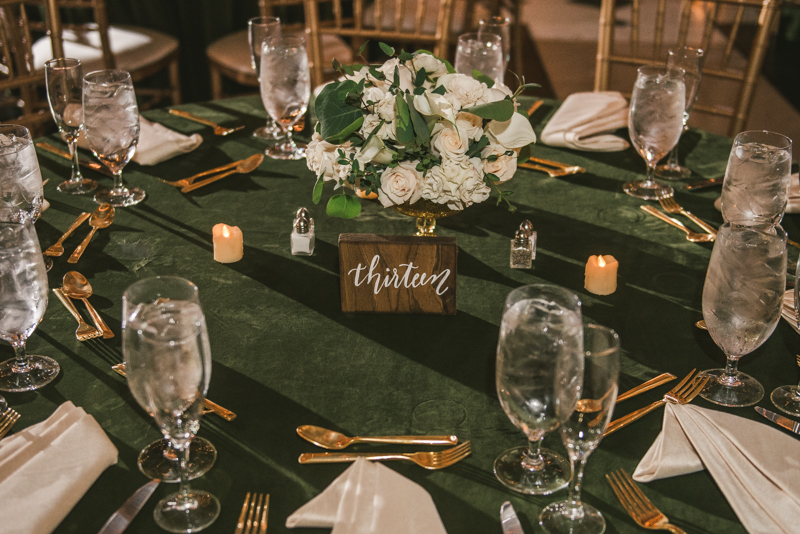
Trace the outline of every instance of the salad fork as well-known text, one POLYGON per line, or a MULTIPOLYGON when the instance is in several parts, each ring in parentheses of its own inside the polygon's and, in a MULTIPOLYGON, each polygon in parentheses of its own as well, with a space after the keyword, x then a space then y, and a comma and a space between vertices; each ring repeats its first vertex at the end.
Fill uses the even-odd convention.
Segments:
POLYGON ((11 408, 7 408, 4 412, 0 413, 0 439, 6 435, 17 421, 20 417, 20 414, 11 408))
POLYGON ((168 113, 214 128, 214 134, 218 136, 226 136, 244 128, 244 125, 232 128, 226 128, 214 122, 195 115, 185 111, 174 109, 170 109, 168 113))
POLYGON ((53 288, 52 290, 74 318, 78 321, 78 327, 75 333, 77 339, 82 342, 98 337, 102 337, 103 332, 87 324, 83 319, 71 301, 63 292, 62 288, 53 288))
POLYGON ((426 469, 435 470, 450 466, 467 457, 471 452, 471 445, 469 440, 459 445, 443 451, 407 453, 303 453, 298 459, 299 464, 351 462, 359 458, 370 460, 404 460, 411 461, 426 469))
POLYGON ((659 198, 659 202, 663 209, 669 213, 674 214, 679 214, 684 215, 700 227, 709 234, 713 235, 717 235, 717 230, 694 215, 679 205, 673 196, 666 196, 659 198))
POLYGON ((652 503, 628 474, 622 468, 617 471, 607 474, 606 478, 620 502, 629 514, 639 526, 652 530, 665 530, 677 534, 686 534, 685 531, 669 523, 668 518, 659 510, 652 503))
POLYGON ((247 492, 234 534, 266 534, 270 494, 253 493, 247 492))
POLYGON ((644 211, 681 230, 686 233, 686 240, 693 242, 711 242, 717 239, 715 235, 694 232, 677 220, 666 215, 650 205, 641 205, 640 208, 644 211))

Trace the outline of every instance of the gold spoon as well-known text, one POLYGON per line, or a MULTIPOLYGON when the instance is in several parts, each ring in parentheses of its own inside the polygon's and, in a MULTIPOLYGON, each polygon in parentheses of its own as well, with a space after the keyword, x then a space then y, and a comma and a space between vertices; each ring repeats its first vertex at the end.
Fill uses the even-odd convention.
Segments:
POLYGON ((370 437, 349 437, 337 432, 313 425, 303 425, 296 428, 299 436, 322 448, 338 450, 343 449, 354 443, 378 443, 403 444, 448 445, 453 445, 459 443, 456 435, 446 436, 392 436, 370 437))
POLYGON ((92 214, 89 223, 92 228, 90 232, 79 246, 75 250, 69 258, 67 263, 77 263, 97 229, 108 227, 113 221, 115 215, 115 211, 114 207, 107 203, 103 203, 92 214))
POLYGON ((182 188, 181 193, 187 193, 226 177, 235 173, 249 173, 256 169, 264 160, 264 154, 256 154, 241 161, 234 169, 195 183, 191 185, 182 188))
POLYGON ((98 313, 94 307, 89 303, 88 298, 92 296, 93 292, 91 284, 88 281, 82 274, 76 271, 70 271, 65 274, 63 278, 63 289, 65 294, 70 298, 82 300, 86 306, 93 321, 98 330, 102 331, 104 339, 114 338, 114 334, 98 313))

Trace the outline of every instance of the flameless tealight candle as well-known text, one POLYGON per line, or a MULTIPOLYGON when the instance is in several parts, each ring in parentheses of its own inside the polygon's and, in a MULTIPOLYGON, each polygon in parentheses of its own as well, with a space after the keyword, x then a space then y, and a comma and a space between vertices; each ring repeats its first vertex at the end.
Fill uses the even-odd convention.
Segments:
POLYGON ((230 263, 238 261, 243 257, 243 236, 241 231, 238 227, 222 224, 218 224, 213 227, 212 232, 213 236, 214 260, 223 263, 230 263))
POLYGON ((585 276, 585 289, 592 293, 599 295, 609 295, 616 291, 617 285, 617 278, 618 262, 612 255, 600 255, 596 256, 592 255, 589 259, 586 265, 585 276))

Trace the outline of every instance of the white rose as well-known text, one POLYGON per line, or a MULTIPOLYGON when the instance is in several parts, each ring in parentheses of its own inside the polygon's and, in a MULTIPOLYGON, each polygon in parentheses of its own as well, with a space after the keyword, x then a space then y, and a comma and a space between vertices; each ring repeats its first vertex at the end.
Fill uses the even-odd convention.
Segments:
POLYGON ((469 140, 465 128, 459 128, 450 123, 438 122, 433 128, 431 140, 431 146, 435 155, 446 157, 457 157, 466 153, 468 148, 469 140))
POLYGON ((395 95, 390 93, 386 93, 374 108, 375 113, 377 113, 380 118, 386 121, 394 121, 396 117, 396 110, 395 95))
POLYGON ((372 101, 375 105, 376 104, 382 101, 385 95, 384 91, 378 87, 365 87, 363 97, 364 102, 372 101))
POLYGON ((381 174, 381 185, 378 191, 378 196, 380 201, 384 207, 402 204, 407 202, 412 204, 421 198, 421 190, 422 174, 415 169, 418 161, 405 161, 393 168, 388 168, 381 174))
POLYGON ((392 150, 386 147, 382 140, 376 135, 371 138, 367 144, 360 149, 355 158, 360 162, 362 169, 363 169, 366 163, 374 163, 386 165, 390 163, 395 152, 392 150))
MULTIPOLYGON (((318 133, 314 132, 312 139, 307 146, 306 156, 308 168, 314 172, 318 177, 322 176, 325 181, 335 180, 341 177, 343 166, 338 164, 339 154, 340 149, 347 154, 352 151, 349 141, 343 145, 335 145, 323 140, 322 136, 318 133)), ((346 176, 347 172, 343 174, 346 176)))
POLYGON ((386 76, 386 84, 376 84, 380 86, 392 84, 394 77, 395 66, 397 67, 399 72, 400 90, 412 92, 414 88, 413 83, 412 72, 404 65, 400 65, 398 58, 392 58, 386 62, 380 67, 376 69, 386 76))
POLYGON ((421 114, 427 116, 437 116, 451 122, 455 122, 455 111, 449 101, 441 95, 429 92, 427 92, 422 95, 415 95, 413 101, 415 109, 421 114))
POLYGON ((457 74, 447 74, 440 77, 437 82, 437 85, 444 85, 445 89, 454 94, 461 104, 462 109, 485 102, 484 95, 486 85, 470 76, 456 73, 457 74))
POLYGON ((521 148, 530 144, 536 142, 536 136, 528 119, 524 116, 515 112, 509 120, 504 122, 494 121, 489 122, 486 128, 486 134, 491 144, 498 144, 506 148, 511 149, 521 148))
POLYGON ((456 116, 456 125, 460 130, 464 130, 468 138, 469 138, 478 142, 483 135, 483 119, 476 115, 466 112, 459 112, 456 116))
MULTIPOLYGON (((382 118, 375 114, 366 114, 364 120, 359 132, 364 138, 368 137, 371 133, 380 123, 382 118)), ((396 140, 396 126, 394 122, 384 122, 384 123, 375 135, 383 139, 396 140)))
POLYGON ((422 53, 415 56, 413 60, 405 63, 408 68, 417 70, 424 69, 428 77, 435 80, 437 78, 442 75, 447 74, 447 68, 444 63, 432 55, 424 53, 422 53))
POLYGON ((514 175, 517 169, 517 162, 516 153, 511 156, 504 154, 508 149, 496 144, 490 144, 482 150, 481 155, 483 162, 482 167, 485 173, 492 173, 500 179, 497 183, 502 183, 511 179, 514 175), (490 161, 486 158, 493 155, 499 156, 495 161, 490 161))
POLYGON ((502 84, 496 84, 491 88, 487 87, 484 93, 484 100, 487 102, 495 102, 500 101, 507 97, 513 97, 513 94, 510 89, 506 86, 502 84))
POLYGON ((479 203, 485 201, 490 195, 491 188, 484 182, 481 170, 481 160, 478 158, 470 158, 469 161, 473 171, 472 175, 467 177, 461 185, 459 189, 459 199, 465 207, 469 206, 474 203, 479 203))

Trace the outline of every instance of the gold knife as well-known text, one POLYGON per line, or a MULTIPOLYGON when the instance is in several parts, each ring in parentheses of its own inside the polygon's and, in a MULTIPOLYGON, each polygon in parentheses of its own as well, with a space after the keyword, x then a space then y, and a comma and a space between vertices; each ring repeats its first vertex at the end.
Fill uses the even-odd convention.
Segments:
MULTIPOLYGON (((79 157, 78 160, 80 165, 91 169, 95 171, 110 177, 114 177, 113 173, 106 167, 102 164, 79 157)), ((71 161, 73 159, 68 152, 57 148, 47 143, 40 142, 35 145, 43 150, 62 157, 71 161)))

